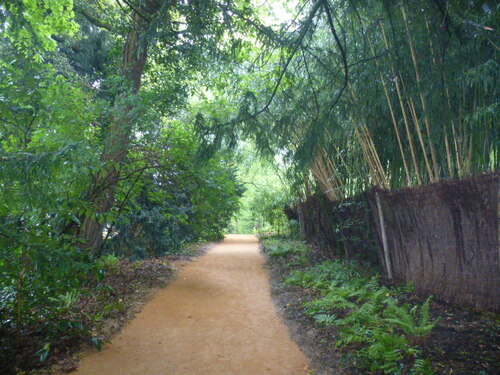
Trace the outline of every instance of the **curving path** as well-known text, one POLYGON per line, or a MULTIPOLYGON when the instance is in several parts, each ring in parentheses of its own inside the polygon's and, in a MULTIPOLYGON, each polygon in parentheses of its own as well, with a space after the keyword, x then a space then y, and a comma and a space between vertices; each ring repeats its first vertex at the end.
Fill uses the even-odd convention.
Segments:
POLYGON ((287 329, 277 315, 271 298, 267 272, 264 267, 264 260, 259 251, 257 237, 249 235, 228 235, 224 242, 215 246, 206 254, 194 262, 187 265, 179 274, 179 278, 163 289, 146 305, 141 313, 108 345, 100 352, 92 353, 84 358, 76 374, 81 375, 147 375, 308 375, 306 358, 289 336, 287 329))

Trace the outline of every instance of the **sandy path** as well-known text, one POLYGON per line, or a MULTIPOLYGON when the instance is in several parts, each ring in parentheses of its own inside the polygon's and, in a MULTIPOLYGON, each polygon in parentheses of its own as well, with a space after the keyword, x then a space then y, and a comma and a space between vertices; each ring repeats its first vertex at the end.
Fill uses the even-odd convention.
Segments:
POLYGON ((223 243, 215 246, 206 254, 196 261, 187 265, 181 272, 178 279, 162 290, 145 306, 143 310, 115 339, 100 352, 92 353, 84 358, 76 374, 81 375, 197 375, 266 375, 270 374, 283 375, 307 374, 307 359, 291 340, 286 328, 276 314, 271 298, 267 272, 264 267, 264 258, 259 254, 257 237, 248 235, 229 235, 223 243))

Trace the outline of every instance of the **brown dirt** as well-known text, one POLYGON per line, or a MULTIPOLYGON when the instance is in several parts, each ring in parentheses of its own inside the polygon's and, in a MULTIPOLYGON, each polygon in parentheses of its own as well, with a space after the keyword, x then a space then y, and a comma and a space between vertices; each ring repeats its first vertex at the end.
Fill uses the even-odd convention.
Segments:
MULTIPOLYGON (((86 286, 81 288, 82 295, 64 318, 71 321, 79 322, 85 327, 80 336, 68 337, 62 336, 51 342, 52 350, 46 361, 40 363, 38 355, 34 354, 44 343, 44 333, 38 335, 32 334, 23 338, 21 347, 14 351, 16 356, 11 359, 17 362, 18 369, 7 370, 6 374, 58 375, 67 373, 77 368, 80 353, 96 347, 89 338, 93 337, 103 342, 108 342, 132 319, 140 312, 145 304, 153 298, 160 288, 164 287, 175 278, 181 268, 193 259, 206 251, 207 244, 196 244, 187 249, 187 253, 183 254, 170 255, 136 261, 121 259, 119 264, 107 269, 103 280, 99 282, 91 275, 86 286)), ((36 332, 36 327, 30 327, 30 332, 36 332)))
POLYGON ((283 319, 288 327, 293 339, 307 356, 310 362, 310 368, 314 369, 313 375, 352 375, 353 373, 349 368, 351 362, 335 345, 335 337, 338 333, 333 327, 321 327, 310 317, 305 314, 304 304, 318 297, 317 292, 295 286, 285 284, 284 280, 290 275, 290 260, 282 257, 268 257, 266 248, 262 246, 261 250, 267 261, 267 267, 270 272, 270 279, 272 295, 279 314, 283 319))
POLYGON ((256 236, 229 235, 224 242, 214 247, 200 259, 186 266, 181 272, 178 279, 162 290, 146 305, 141 313, 108 345, 100 352, 94 352, 85 356, 76 375, 123 374, 215 375, 234 374, 242 375, 271 374, 282 375, 307 374, 307 360, 304 355, 292 341, 286 328, 277 315, 271 298, 267 272, 264 267, 264 258, 260 255, 256 236))

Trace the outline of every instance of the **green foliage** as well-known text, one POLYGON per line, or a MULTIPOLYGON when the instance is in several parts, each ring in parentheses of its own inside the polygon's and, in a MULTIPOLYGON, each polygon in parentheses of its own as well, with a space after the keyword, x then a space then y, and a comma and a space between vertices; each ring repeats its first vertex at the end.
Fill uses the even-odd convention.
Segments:
POLYGON ((287 220, 283 210, 288 201, 288 199, 284 196, 283 191, 277 190, 270 190, 264 189, 256 193, 251 203, 251 210, 255 219, 257 222, 256 228, 258 232, 263 232, 267 230, 276 231, 278 235, 282 233, 286 227, 287 220))
POLYGON ((308 247, 302 242, 297 241, 293 242, 286 242, 284 243, 280 241, 266 241, 266 246, 269 250, 268 255, 272 257, 283 257, 288 256, 294 254, 302 254, 308 252, 308 247))
MULTIPOLYGON (((8 0, 0 3, 0 151, 0 361, 12 367, 17 359, 30 355, 46 361, 56 342, 90 336, 85 321, 75 321, 71 313, 82 289, 95 277, 101 283, 106 273, 117 267, 120 256, 145 257, 178 250, 183 244, 195 241, 219 239, 237 208, 242 189, 237 181, 231 153, 220 152, 202 161, 197 158, 199 142, 190 126, 190 117, 185 113, 190 89, 199 85, 198 67, 212 65, 218 58, 230 58, 229 48, 233 38, 227 30, 243 26, 241 20, 227 16, 228 10, 219 3, 182 5, 169 3, 140 37, 138 49, 150 47, 149 60, 141 74, 142 92, 133 92, 122 63, 128 33, 139 25, 131 20, 135 12, 127 6, 122 9, 117 2, 57 0, 8 0), (94 252, 109 254, 101 258, 89 255, 84 240, 85 222, 91 219, 104 227, 105 244, 94 252), (123 152, 126 156, 121 160, 103 157, 106 153, 123 152), (108 185, 116 185, 112 192, 108 191, 108 185)), ((96 313, 96 320, 121 307, 111 301, 104 310, 96 313)), ((251 10, 246 8, 240 13, 249 17, 251 10)), ((111 294, 103 292, 102 299, 111 298, 111 294)))
POLYGON ((255 140, 257 149, 263 154, 279 157, 287 166, 287 182, 305 196, 309 196, 313 178, 319 189, 333 199, 351 197, 374 185, 393 188, 423 184, 443 179, 461 177, 499 170, 498 154, 499 136, 494 119, 498 118, 498 47, 495 37, 500 9, 499 4, 448 0, 445 11, 438 3, 422 0, 411 0, 400 2, 377 0, 358 3, 333 1, 311 2, 292 10, 290 18, 295 17, 294 28, 275 29, 269 53, 263 57, 260 48, 246 49, 244 56, 255 61, 244 74, 234 74, 229 90, 224 85, 224 99, 213 104, 218 111, 231 115, 230 111, 239 105, 239 114, 232 115, 234 126, 221 127, 221 117, 209 111, 204 111, 203 132, 215 135, 209 140, 232 139, 239 134, 255 140), (274 47, 278 42, 284 46, 278 53, 274 47))
POLYGON ((334 288, 338 285, 350 282, 350 280, 355 280, 361 278, 361 270, 355 262, 348 260, 336 260, 332 261, 326 261, 313 266, 306 271, 294 271, 286 281, 286 283, 312 289, 321 290, 326 290, 331 287, 334 288))
POLYGON ((372 371, 380 371, 386 374, 396 374, 401 373, 401 367, 397 365, 402 361, 405 355, 410 355, 414 354, 414 351, 410 349, 406 337, 392 334, 388 334, 384 332, 377 331, 373 338, 374 343, 362 350, 360 354, 366 362, 366 366, 372 371))
MULTIPOLYGON (((130 170, 143 169, 137 178, 124 182, 119 188, 118 196, 124 203, 121 212, 117 212, 118 219, 111 229, 107 246, 108 251, 138 258, 161 255, 173 251, 179 251, 184 243, 205 240, 217 240, 223 238, 223 232, 228 226, 231 218, 239 207, 239 198, 242 193, 242 187, 237 181, 230 154, 218 154, 206 162, 200 162, 197 158, 197 142, 185 124, 172 121, 162 132, 147 154, 133 155, 142 162, 152 154, 163 161, 157 168, 146 169, 142 166, 130 165, 130 170)), ((151 165, 156 161, 150 160, 151 165)))
POLYGON ((96 262, 95 267, 96 265, 97 270, 109 270, 116 269, 118 266, 120 262, 120 257, 114 254, 106 254, 98 259, 96 262))
POLYGON ((304 266, 309 263, 309 259, 307 255, 309 251, 309 249, 303 241, 293 240, 295 241, 284 241, 279 237, 275 238, 271 237, 267 238, 265 237, 261 237, 269 256, 275 259, 280 259, 286 262, 287 266, 291 268, 304 266))
POLYGON ((415 306, 411 307, 407 305, 398 306, 394 303, 389 304, 384 313, 385 317, 385 321, 402 329, 404 333, 411 337, 428 336, 435 326, 440 320, 439 318, 431 322, 429 313, 431 297, 429 297, 426 302, 419 307, 415 306))
POLYGON ((303 241, 294 240, 292 241, 283 241, 283 237, 273 237, 261 236, 261 239, 267 252, 269 257, 280 260, 286 263, 288 267, 292 268, 304 266, 309 263, 308 252, 309 254, 309 249, 303 241))
POLYGON ((314 317, 315 322, 321 325, 326 326, 330 326, 334 325, 337 318, 336 316, 337 315, 320 313, 321 314, 315 314, 314 317))
MULTIPOLYGON (((380 181, 382 172, 391 188, 433 180, 424 158, 436 153, 436 178, 461 176, 498 169, 498 74, 497 49, 492 32, 498 20, 499 5, 482 6, 460 0, 450 0, 445 15, 432 2, 408 1, 408 22, 401 12, 401 2, 321 2, 301 3, 293 27, 281 28, 261 25, 256 14, 266 15, 247 1, 133 1, 127 2, 68 0, 4 0, 0 2, 0 238, 0 336, 17 338, 34 333, 46 339, 36 355, 46 361, 54 336, 86 335, 83 325, 66 316, 88 278, 116 267, 120 255, 138 258, 178 251, 184 244, 195 241, 220 239, 229 226, 239 232, 292 232, 298 238, 299 224, 287 221, 282 207, 314 192, 313 176, 321 183, 320 189, 336 197, 351 196, 380 181), (104 228, 105 244, 92 250, 109 254, 97 260, 85 251, 85 222, 94 221, 104 228), (426 118, 431 122, 413 160, 410 147, 420 120, 423 131, 426 118), (422 79, 416 77, 406 28, 410 28, 422 79), (236 148, 238 136, 246 141, 236 155, 226 150, 236 148), (404 84, 402 98, 398 98, 397 82, 404 84), (405 115, 410 117, 410 134, 406 134, 405 115), (362 123, 370 142, 359 136, 362 123), (266 162, 256 162, 256 153, 266 156, 266 162), (139 41, 132 49, 124 43, 139 41), (386 25, 387 45, 381 27, 386 25), (399 145, 397 131, 404 136, 399 145), (427 98, 427 109, 420 101, 427 98)), ((377 281, 352 263, 338 261, 294 272, 287 282, 318 290, 322 296, 305 307, 319 323, 344 328, 339 342, 364 344, 366 354, 382 371, 393 371, 402 358, 410 357, 415 338, 425 337, 436 323, 429 319, 429 301, 420 307, 400 306, 377 281)), ((284 246, 273 242, 270 256, 290 263, 290 269, 309 265, 306 247, 300 242, 284 246)), ((360 227, 364 219, 350 217, 335 228, 345 234, 360 227)), ((426 361, 415 360, 414 373, 428 369, 426 361)), ((359 247, 370 246, 359 236, 349 236, 359 247)))
POLYGON ((289 220, 287 225, 288 233, 289 237, 293 239, 300 239, 301 236, 300 231, 300 222, 296 220, 292 219, 290 220, 289 220))
MULTIPOLYGON (((0 205, 0 287, 1 335, 18 346, 24 335, 41 336, 47 344, 38 353, 40 360, 45 360, 50 352, 50 343, 53 339, 86 335, 84 326, 66 315, 78 297, 78 290, 92 271, 91 258, 79 249, 71 232, 79 222, 79 210, 85 207, 85 194, 90 182, 89 168, 98 165, 97 127, 91 125, 99 114, 99 108, 84 87, 64 78, 50 64, 40 64, 27 57, 3 38, 0 42, 1 61, 0 66, 0 205)), ((3 339, 0 345, 5 349, 3 339)))
MULTIPOLYGON (((335 339, 336 347, 357 350, 359 362, 363 369, 372 373, 397 374, 433 374, 432 367, 423 357, 417 344, 426 340, 440 319, 431 320, 430 311, 431 298, 421 305, 400 304, 397 298, 398 288, 392 289, 379 284, 377 275, 365 265, 349 260, 333 260, 292 270, 285 283, 317 291, 319 296, 308 302, 304 303, 305 313, 321 326, 335 327, 338 332, 335 339)), ((280 238, 265 238, 264 245, 269 251, 269 256, 291 256, 294 242, 280 238)))
MULTIPOLYGON (((61 34, 72 35, 78 30, 78 26, 74 21, 73 0, 59 0, 55 1, 47 0, 40 1, 36 0, 4 0, 0 2, 0 18, 10 40, 21 50, 31 50, 33 47, 35 50, 54 50, 57 45, 56 41, 50 37, 54 34, 61 34)), ((41 63, 42 55, 35 55, 36 59, 41 63)))
POLYGON ((433 371, 431 363, 427 360, 425 359, 420 358, 416 359, 412 368, 410 372, 411 375, 432 375, 433 371))
POLYGON ((232 221, 233 231, 237 233, 262 233, 271 232, 281 234, 288 233, 290 230, 284 210, 285 205, 289 204, 291 200, 290 195, 282 183, 279 176, 281 171, 269 161, 257 158, 256 151, 251 144, 242 144, 237 151, 238 161, 238 172, 239 178, 244 185, 245 191, 241 200, 241 206, 239 211, 232 221))

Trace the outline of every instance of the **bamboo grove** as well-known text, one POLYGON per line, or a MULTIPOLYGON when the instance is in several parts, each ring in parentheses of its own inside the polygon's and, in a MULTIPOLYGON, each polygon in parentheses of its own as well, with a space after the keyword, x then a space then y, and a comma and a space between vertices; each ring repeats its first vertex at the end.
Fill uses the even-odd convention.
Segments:
POLYGON ((274 35, 274 42, 281 45, 280 58, 265 57, 261 75, 262 81, 260 89, 255 89, 255 84, 247 91, 238 120, 245 124, 243 134, 252 134, 261 149, 276 153, 295 166, 293 179, 302 181, 299 191, 306 195, 313 180, 317 181, 322 191, 332 200, 354 195, 374 185, 390 189, 427 184, 443 179, 461 178, 499 169, 498 135, 499 92, 497 86, 499 67, 499 5, 488 2, 451 0, 371 1, 332 1, 321 0, 299 3, 296 18, 274 35), (275 86, 273 91, 268 82, 271 75, 275 86))

